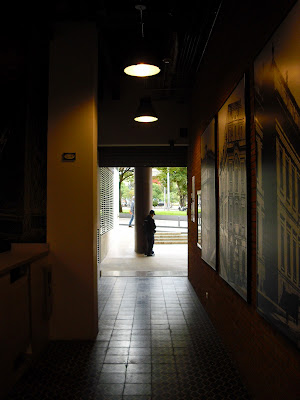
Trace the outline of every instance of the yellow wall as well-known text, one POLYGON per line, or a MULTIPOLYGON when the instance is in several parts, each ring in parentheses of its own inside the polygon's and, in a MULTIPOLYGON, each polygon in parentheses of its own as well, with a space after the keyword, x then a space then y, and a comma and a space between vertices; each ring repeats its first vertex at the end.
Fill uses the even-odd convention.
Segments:
POLYGON ((97 211, 97 70, 97 32, 93 24, 64 23, 55 25, 50 50, 49 95, 47 181, 47 241, 50 247, 49 259, 53 266, 53 289, 54 301, 50 335, 52 339, 93 339, 97 332, 97 270, 96 247, 97 211), (76 152, 76 162, 62 162, 63 152, 76 152))

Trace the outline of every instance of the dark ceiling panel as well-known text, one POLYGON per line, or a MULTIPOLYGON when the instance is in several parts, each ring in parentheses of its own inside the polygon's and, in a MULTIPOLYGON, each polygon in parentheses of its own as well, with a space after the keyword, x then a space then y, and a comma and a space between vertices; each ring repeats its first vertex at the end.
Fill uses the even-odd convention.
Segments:
POLYGON ((148 146, 146 147, 98 147, 98 162, 100 167, 160 167, 187 167, 187 154, 188 146, 148 146))

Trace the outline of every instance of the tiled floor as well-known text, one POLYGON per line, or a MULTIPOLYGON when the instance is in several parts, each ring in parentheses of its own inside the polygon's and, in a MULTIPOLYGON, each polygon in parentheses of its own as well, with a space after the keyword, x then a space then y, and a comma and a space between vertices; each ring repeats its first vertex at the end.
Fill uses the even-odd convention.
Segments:
POLYGON ((51 343, 43 359, 27 373, 10 394, 9 399, 76 399, 139 400, 179 400, 188 399, 207 400, 220 399, 241 400, 250 398, 241 382, 239 375, 230 359, 187 278, 183 277, 105 277, 100 279, 99 290, 99 333, 96 342, 55 342, 51 343))

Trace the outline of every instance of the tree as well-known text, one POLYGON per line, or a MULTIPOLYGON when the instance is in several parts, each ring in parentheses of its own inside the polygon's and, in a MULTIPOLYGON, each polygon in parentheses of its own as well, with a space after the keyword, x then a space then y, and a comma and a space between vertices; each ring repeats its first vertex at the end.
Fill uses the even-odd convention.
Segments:
POLYGON ((164 192, 163 194, 163 189, 162 189, 160 184, 154 183, 152 185, 152 193, 153 199, 162 200, 163 198, 164 192))
POLYGON ((134 168, 132 167, 119 167, 119 212, 122 213, 122 201, 121 203, 122 195, 122 186, 121 186, 124 181, 131 179, 134 177, 134 168))
POLYGON ((181 207, 185 206, 186 204, 187 190, 187 168, 185 167, 161 167, 156 169, 160 172, 159 173, 158 177, 161 183, 166 187, 167 185, 167 174, 169 170, 169 173, 171 185, 175 184, 177 188, 177 193, 179 197, 179 202, 181 207))

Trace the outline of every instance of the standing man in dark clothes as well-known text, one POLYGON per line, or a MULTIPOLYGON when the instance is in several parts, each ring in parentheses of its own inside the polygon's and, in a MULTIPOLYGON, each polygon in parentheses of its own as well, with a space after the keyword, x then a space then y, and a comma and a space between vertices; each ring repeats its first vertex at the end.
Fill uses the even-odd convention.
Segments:
POLYGON ((132 199, 130 209, 131 218, 129 222, 129 225, 127 226, 132 227, 132 223, 134 218, 134 205, 135 207, 134 201, 135 197, 133 195, 132 199))
POLYGON ((150 256, 154 256, 153 246, 154 244, 154 235, 156 231, 156 225, 154 220, 154 216, 155 214, 154 210, 150 210, 149 214, 144 221, 144 230, 146 238, 146 250, 145 255, 150 256))

